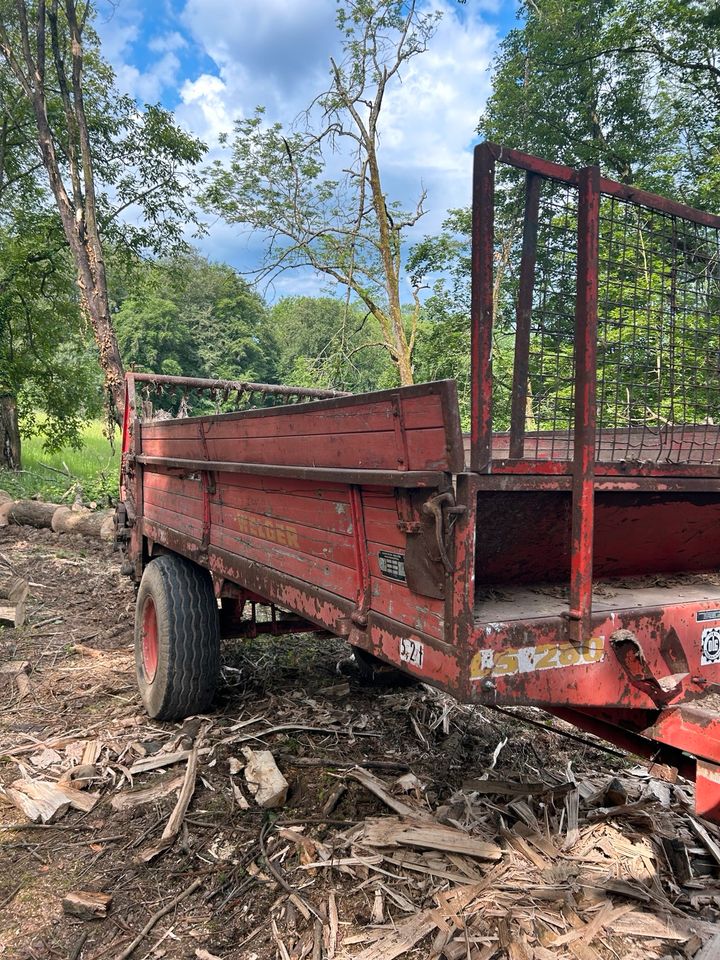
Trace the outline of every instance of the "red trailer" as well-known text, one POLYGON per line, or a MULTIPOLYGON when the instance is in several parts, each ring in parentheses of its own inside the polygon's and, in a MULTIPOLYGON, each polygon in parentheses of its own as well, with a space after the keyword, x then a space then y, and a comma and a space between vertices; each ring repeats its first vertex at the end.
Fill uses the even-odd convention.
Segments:
POLYGON ((475 152, 471 312, 470 435, 463 435, 454 380, 351 396, 295 388, 128 374, 118 534, 126 552, 124 568, 139 585, 136 618, 137 672, 143 699, 152 716, 169 719, 208 708, 217 682, 220 637, 323 629, 348 640, 365 664, 376 657, 467 702, 537 706, 640 755, 669 763, 697 782, 697 812, 720 822, 720 230, 720 218, 604 178, 595 167, 576 170, 484 143, 475 152), (202 390, 224 403, 253 396, 265 405, 227 413, 158 419, 143 400, 161 391, 168 402, 202 390), (271 612, 258 625, 258 608, 271 612))

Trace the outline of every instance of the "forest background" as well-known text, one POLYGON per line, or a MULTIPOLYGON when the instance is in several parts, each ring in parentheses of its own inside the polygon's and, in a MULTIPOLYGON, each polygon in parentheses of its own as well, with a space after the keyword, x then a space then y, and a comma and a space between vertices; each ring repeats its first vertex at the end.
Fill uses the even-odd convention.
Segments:
MULTIPOLYGON (((469 209, 447 209, 441 229, 422 235, 428 203, 444 209, 442 196, 430 196, 419 182, 414 203, 392 195, 386 175, 383 134, 387 100, 409 69, 421 70, 444 16, 462 16, 471 5, 393 0, 340 0, 327 14, 336 21, 339 54, 328 51, 326 79, 301 115, 270 122, 262 106, 221 134, 220 151, 209 148, 160 103, 145 103, 123 90, 104 53, 97 25, 98 7, 76 0, 0 0, 0 465, 5 471, 0 486, 15 492, 74 496, 80 481, 86 501, 112 497, 116 483, 115 455, 107 437, 120 412, 123 370, 328 387, 356 392, 447 377, 458 381, 462 417, 467 421, 469 396, 469 209), (259 254, 245 272, 201 254, 196 245, 209 223, 222 220, 240 243, 252 235, 259 254), (277 279, 309 274, 316 278, 314 294, 277 295, 277 279)), ((489 98, 478 104, 476 125, 466 131, 468 183, 473 143, 486 139, 574 166, 599 164, 607 176, 716 211, 720 171, 720 11, 708 0, 525 0, 509 4, 517 18, 496 47, 489 98)), ((512 248, 515 219, 500 207, 498 233, 512 248)), ((498 376, 511 358, 501 337, 495 345, 498 376)))

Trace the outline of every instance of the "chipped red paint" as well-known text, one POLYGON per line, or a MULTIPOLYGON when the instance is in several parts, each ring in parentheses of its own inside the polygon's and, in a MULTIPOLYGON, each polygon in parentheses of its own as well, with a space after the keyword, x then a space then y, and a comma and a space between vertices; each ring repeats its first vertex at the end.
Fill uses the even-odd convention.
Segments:
MULTIPOLYGON (((702 225, 720 228, 720 219, 606 180, 594 169, 577 171, 485 143, 476 149, 474 173, 471 434, 462 438, 454 383, 445 382, 216 416, 142 422, 136 407, 135 379, 149 391, 164 378, 128 375, 124 422, 118 539, 129 557, 125 567, 139 581, 145 563, 162 551, 175 551, 209 568, 229 626, 240 623, 245 603, 265 602, 292 614, 286 625, 331 632, 465 701, 506 705, 533 704, 636 753, 669 763, 697 781, 697 811, 720 822, 720 657, 720 588, 697 574, 720 568, 720 464, 704 460, 702 442, 720 428, 701 423, 678 427, 666 445, 673 462, 661 461, 652 437, 595 429, 599 196, 617 196, 702 225), (529 430, 524 417, 538 222, 537 189, 546 177, 580 190, 575 327, 574 429, 564 436, 529 430), (510 433, 492 433, 492 377, 495 167, 505 162, 527 171, 510 433), (442 517, 443 549, 428 532, 423 504, 435 496, 448 503, 457 505, 442 517), (618 446, 637 451, 637 460, 613 462, 609 456, 618 446), (404 560, 410 536, 412 560, 406 577, 404 560), (428 578, 417 574, 425 565, 439 572, 428 578)), ((187 387, 201 390, 209 385, 193 379, 187 387)), ((253 633, 245 619, 239 632, 253 633)))

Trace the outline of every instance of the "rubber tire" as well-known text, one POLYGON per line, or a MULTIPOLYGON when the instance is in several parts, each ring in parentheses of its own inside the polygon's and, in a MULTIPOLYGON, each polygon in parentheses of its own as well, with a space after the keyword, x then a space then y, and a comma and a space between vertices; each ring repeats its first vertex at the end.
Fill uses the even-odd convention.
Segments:
POLYGON ((135 655, 137 682, 144 706, 150 717, 160 720, 178 720, 207 710, 211 705, 217 688, 220 672, 220 638, 218 609, 209 573, 198 565, 177 555, 167 554, 152 560, 144 570, 137 596, 135 619, 135 655), (143 611, 148 598, 154 603, 157 628, 157 666, 152 681, 146 676, 143 659, 143 611))

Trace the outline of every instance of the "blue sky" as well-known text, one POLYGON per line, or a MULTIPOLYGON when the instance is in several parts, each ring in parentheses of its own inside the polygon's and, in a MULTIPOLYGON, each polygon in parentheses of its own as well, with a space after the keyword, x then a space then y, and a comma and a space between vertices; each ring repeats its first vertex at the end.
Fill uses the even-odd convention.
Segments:
MULTIPOLYGON (((116 70, 119 88, 134 95, 140 103, 160 101, 174 111, 179 122, 208 143, 212 157, 219 156, 218 135, 232 130, 233 120, 251 114, 257 104, 265 105, 269 120, 290 123, 327 83, 328 58, 339 49, 333 0, 99 0, 97 25, 105 55, 116 70)), ((489 90, 489 67, 498 41, 514 23, 517 0, 425 0, 426 6, 443 10, 443 18, 427 52, 414 60, 386 99, 381 127, 381 155, 388 194, 410 206, 423 186, 428 190, 427 213, 415 229, 417 238, 438 229, 448 209, 466 204, 470 197, 471 149, 478 119, 489 90)), ((216 221, 198 245, 211 259, 227 261, 242 270, 256 265, 260 254, 258 239, 241 234, 238 229, 216 221)), ((316 291, 319 284, 311 275, 284 276, 273 293, 316 291)))

